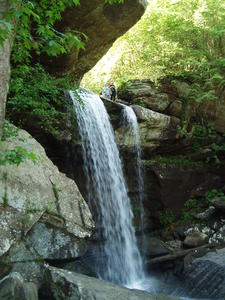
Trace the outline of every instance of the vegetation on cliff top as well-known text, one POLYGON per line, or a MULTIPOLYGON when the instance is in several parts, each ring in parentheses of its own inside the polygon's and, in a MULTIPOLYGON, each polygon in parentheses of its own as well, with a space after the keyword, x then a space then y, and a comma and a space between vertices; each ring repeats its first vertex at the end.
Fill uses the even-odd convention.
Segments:
POLYGON ((149 78, 156 81, 159 78, 165 76, 177 76, 189 79, 193 84, 192 98, 199 101, 210 100, 215 100, 220 90, 224 88, 225 84, 225 17, 225 2, 220 0, 154 0, 150 1, 146 12, 142 19, 127 33, 122 37, 116 41, 113 47, 108 53, 96 66, 93 70, 86 74, 83 81, 83 85, 95 90, 99 91, 105 82, 110 79, 116 80, 117 86, 129 79, 138 79, 149 78))

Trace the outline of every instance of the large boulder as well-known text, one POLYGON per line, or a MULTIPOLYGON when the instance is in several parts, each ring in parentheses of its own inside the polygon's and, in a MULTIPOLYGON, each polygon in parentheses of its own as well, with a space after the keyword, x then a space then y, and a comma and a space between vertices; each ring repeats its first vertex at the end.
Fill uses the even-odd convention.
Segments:
POLYGON ((1 259, 5 263, 10 264, 43 260, 48 259, 62 260, 81 256, 86 252, 88 239, 91 235, 94 228, 93 220, 88 207, 81 195, 74 181, 68 178, 63 174, 59 172, 56 166, 48 159, 42 146, 26 132, 23 130, 17 130, 12 126, 10 131, 15 133, 0 144, 1 157, 0 180, 0 213, 1 217, 0 224, 0 256, 6 255, 1 259))
POLYGON ((41 291, 40 300, 49 299, 46 297, 50 296, 57 300, 72 299, 76 300, 81 299, 90 300, 94 299, 103 300, 154 300, 164 300, 175 299, 168 296, 158 295, 152 295, 144 291, 132 290, 112 284, 111 283, 84 275, 52 267, 46 267, 45 276, 45 283, 41 291))
POLYGON ((0 280, 0 299, 3 300, 38 300, 38 295, 37 288, 34 284, 29 282, 25 282, 21 275, 18 273, 12 273, 0 280))
POLYGON ((122 35, 138 21, 144 12, 148 2, 144 0, 125 0, 123 4, 106 4, 104 0, 82 0, 80 6, 66 9, 62 16, 62 20, 57 24, 56 29, 62 32, 75 30, 83 33, 88 36, 88 40, 85 44, 85 51, 82 50, 78 51, 76 47, 68 54, 56 58, 42 57, 42 64, 46 65, 51 72, 60 76, 68 75, 72 74, 75 80, 79 80, 83 75, 93 67, 108 50, 116 39, 122 35))

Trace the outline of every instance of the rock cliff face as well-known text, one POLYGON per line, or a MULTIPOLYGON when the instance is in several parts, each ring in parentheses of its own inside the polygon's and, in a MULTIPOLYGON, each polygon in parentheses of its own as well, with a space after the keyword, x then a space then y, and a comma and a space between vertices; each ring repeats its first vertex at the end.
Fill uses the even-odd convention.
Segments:
MULTIPOLYGON (((127 83, 118 92, 118 97, 128 102, 133 108, 138 118, 142 152, 145 186, 145 201, 144 205, 146 214, 145 224, 148 228, 157 226, 161 212, 169 210, 177 216, 181 212, 187 199, 194 197, 201 199, 212 189, 221 189, 225 186, 224 160, 225 156, 223 151, 214 152, 212 144, 224 145, 224 126, 225 120, 222 108, 224 95, 219 98, 217 102, 198 104, 189 99, 191 87, 189 83, 177 80, 175 83, 168 79, 163 79, 156 88, 150 80, 133 80, 127 83), (205 123, 214 122, 213 132, 199 132, 203 128, 198 124, 204 119, 205 123), (184 130, 184 117, 187 121, 184 130)), ((135 163, 132 159, 133 140, 127 131, 125 126, 118 122, 114 127, 118 143, 121 149, 127 176, 127 180, 131 196, 134 200, 137 196, 137 186, 135 168, 135 163)), ((116 112, 110 112, 111 118, 115 119, 116 112)))
POLYGON ((74 181, 68 178, 63 174, 59 172, 56 166, 48 159, 42 146, 26 132, 22 130, 16 131, 14 127, 10 127, 16 132, 15 136, 11 136, 1 143, 0 149, 4 156, 1 158, 0 179, 0 213, 1 217, 0 226, 0 258, 1 264, 6 267, 1 268, 1 275, 7 269, 11 268, 20 273, 28 280, 38 281, 40 274, 40 267, 45 260, 58 260, 73 259, 82 255, 86 252, 88 244, 88 239, 91 235, 94 228, 94 225, 91 214, 74 181), (23 156, 22 163, 19 162, 23 156))
POLYGON ((81 0, 80 7, 68 8, 63 15, 62 21, 57 24, 56 29, 62 32, 75 30, 79 31, 87 35, 88 41, 86 42, 85 51, 81 50, 73 49, 71 53, 57 58, 42 57, 42 63, 47 66, 51 72, 59 76, 72 75, 75 81, 79 80, 85 73, 91 69, 108 50, 116 39, 122 35, 138 21, 144 12, 146 5, 146 0, 125 0, 123 4, 114 4, 112 5, 106 4, 104 0, 81 0))

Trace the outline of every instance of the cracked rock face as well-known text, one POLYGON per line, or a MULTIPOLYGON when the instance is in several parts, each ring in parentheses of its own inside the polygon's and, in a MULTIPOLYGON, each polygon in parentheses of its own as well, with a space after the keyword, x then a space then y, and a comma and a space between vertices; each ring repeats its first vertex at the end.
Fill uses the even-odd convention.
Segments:
POLYGON ((63 174, 59 172, 57 167, 48 159, 42 146, 24 130, 19 130, 16 136, 9 138, 0 144, 0 152, 6 153, 19 148, 37 158, 34 160, 27 158, 19 165, 6 163, 0 167, 0 256, 7 253, 8 257, 4 256, 2 261, 10 264, 28 260, 61 259, 73 258, 84 254, 87 248, 87 240, 91 235, 94 228, 94 223, 88 207, 80 193, 74 181, 68 178, 63 174))
POLYGON ((147 5, 145 0, 125 0, 123 4, 116 4, 112 5, 106 4, 104 0, 80 0, 80 7, 69 8, 65 11, 60 22, 57 24, 56 29, 62 32, 75 30, 83 33, 88 37, 88 41, 85 44, 85 50, 77 50, 75 47, 70 53, 57 58, 42 57, 42 63, 54 74, 60 76, 69 75, 73 75, 75 81, 81 79, 83 75, 93 67, 108 50, 116 39, 122 35, 138 21, 144 12, 145 8, 147 5))

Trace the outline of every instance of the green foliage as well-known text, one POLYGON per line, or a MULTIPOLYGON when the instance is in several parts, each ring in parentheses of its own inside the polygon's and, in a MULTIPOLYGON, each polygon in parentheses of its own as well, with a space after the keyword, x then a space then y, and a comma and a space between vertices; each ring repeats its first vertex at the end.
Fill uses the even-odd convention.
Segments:
POLYGON ((218 197, 223 199, 225 202, 225 195, 223 191, 215 189, 211 189, 213 190, 209 191, 204 199, 193 198, 193 197, 189 199, 185 202, 183 211, 181 216, 180 221, 183 222, 194 220, 194 215, 201 212, 204 208, 210 205, 210 201, 218 197))
POLYGON ((212 143, 211 146, 211 148, 215 153, 220 152, 225 152, 225 143, 218 145, 220 144, 212 143))
POLYGON ((0 166, 3 165, 10 164, 10 165, 14 164, 18 166, 21 163, 25 160, 28 159, 30 159, 34 162, 32 163, 36 163, 37 158, 35 154, 32 152, 27 151, 25 148, 18 146, 13 149, 10 149, 5 152, 0 152, 0 166))
MULTIPOLYGON (((8 164, 11 165, 15 164, 17 166, 25 160, 28 159, 32 160, 34 164, 35 163, 37 162, 37 158, 35 154, 32 152, 27 151, 24 147, 18 146, 11 149, 7 149, 2 151, 0 149, 0 166, 3 166, 8 164)), ((14 126, 7 121, 5 119, 3 126, 3 132, 2 137, 0 143, 2 143, 8 139, 12 137, 16 137, 18 135, 18 131, 19 129, 14 126)), ((7 178, 4 174, 4 180, 8 179, 7 178)))
POLYGON ((4 120, 2 134, 1 141, 4 141, 11 137, 16 137, 18 134, 19 129, 11 124, 6 120, 4 120))
POLYGON ((186 201, 184 206, 186 207, 184 208, 190 209, 195 208, 199 208, 200 204, 198 200, 194 198, 191 198, 186 201))
POLYGON ((164 211, 160 213, 159 218, 161 225, 165 228, 171 225, 175 220, 175 216, 172 211, 167 209, 167 210, 164 211))
MULTIPOLYGON (((70 51, 75 46, 79 49, 85 49, 85 42, 87 41, 87 37, 84 33, 74 30, 63 32, 56 30, 55 26, 56 22, 60 21, 63 13, 67 7, 77 6, 80 5, 80 0, 65 0, 55 1, 40 0, 42 1, 34 0, 28 1, 10 0, 12 7, 5 14, 3 20, 0 21, 0 45, 3 45, 3 41, 7 39, 13 28, 12 24, 14 19, 18 22, 12 56, 13 61, 19 63, 29 63, 31 58, 31 53, 38 55, 45 53, 51 56, 56 56, 70 51)), ((124 0, 105 0, 106 3, 122 3, 124 0)))
POLYGON ((182 210, 182 214, 180 218, 181 223, 182 222, 186 222, 192 220, 193 220, 195 214, 200 212, 203 207, 204 203, 199 199, 193 198, 187 199, 184 205, 184 209, 182 210))
POLYGON ((42 53, 47 53, 50 57, 69 52, 75 45, 78 49, 85 49, 84 43, 87 39, 87 36, 77 31, 72 31, 63 33, 58 31, 53 27, 55 23, 60 20, 65 9, 70 6, 75 6, 79 4, 79 0, 53 1, 39 1, 23 1, 19 11, 15 14, 18 20, 18 26, 12 55, 13 61, 21 63, 28 63, 30 60, 30 55, 31 51, 39 55, 42 53))
POLYGON ((57 186, 53 183, 52 182, 52 187, 55 198, 57 201, 60 199, 59 194, 61 191, 61 189, 57 188, 57 186))
POLYGON ((150 163, 154 162, 162 164, 173 165, 178 165, 189 166, 194 167, 199 165, 199 162, 193 161, 186 156, 181 155, 177 156, 162 156, 159 155, 152 157, 150 161, 143 161, 144 164, 147 165, 150 163))
POLYGON ((4 171, 2 178, 3 183, 4 181, 4 192, 2 200, 3 200, 3 205, 6 206, 8 205, 8 201, 7 188, 7 184, 8 174, 5 172, 4 171))
POLYGON ((5 193, 3 196, 3 206, 6 207, 7 206, 9 201, 8 198, 7 194, 5 193))
POLYGON ((181 219, 180 221, 183 222, 185 222, 189 221, 193 219, 193 214, 192 210, 187 210, 183 209, 181 219))
POLYGON ((205 200, 207 204, 208 203, 209 204, 211 200, 215 199, 216 198, 222 198, 225 202, 225 195, 223 191, 215 189, 212 189, 206 196, 205 200))
POLYGON ((58 79, 51 76, 39 65, 33 66, 35 67, 21 66, 12 70, 10 86, 7 105, 7 117, 11 120, 16 120, 16 123, 26 127, 27 122, 34 122, 39 126, 49 131, 53 134, 56 134, 59 127, 61 118, 65 117, 65 112, 60 111, 61 104, 66 101, 64 95, 65 90, 67 90, 71 87, 69 78, 58 79))
POLYGON ((109 77, 119 82, 120 78, 135 79, 149 78, 155 81, 159 78, 165 76, 176 76, 185 80, 188 78, 192 88, 189 98, 200 103, 217 99, 219 93, 225 86, 225 41, 225 8, 224 1, 218 0, 159 0, 155 1, 149 1, 148 7, 143 17, 132 29, 116 42, 106 58, 103 60, 106 62, 113 60, 117 62, 104 74, 102 70, 106 69, 104 63, 99 62, 94 71, 86 75, 84 80, 84 84, 95 81, 95 77, 101 78, 104 83, 106 77, 109 77))

